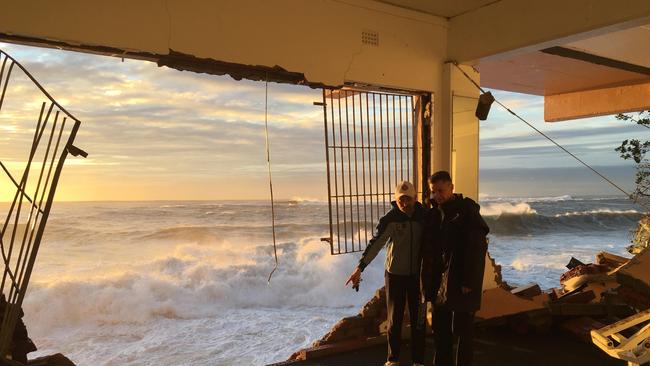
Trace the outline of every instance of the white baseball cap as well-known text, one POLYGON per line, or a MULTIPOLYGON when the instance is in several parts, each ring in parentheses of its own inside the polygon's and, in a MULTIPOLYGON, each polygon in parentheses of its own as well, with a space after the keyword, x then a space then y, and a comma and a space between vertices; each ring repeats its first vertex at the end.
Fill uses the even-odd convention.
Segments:
POLYGON ((403 181, 398 184, 397 185, 395 189, 395 199, 398 200, 401 196, 406 195, 411 197, 415 199, 416 197, 416 192, 414 187, 413 184, 408 181, 403 181))

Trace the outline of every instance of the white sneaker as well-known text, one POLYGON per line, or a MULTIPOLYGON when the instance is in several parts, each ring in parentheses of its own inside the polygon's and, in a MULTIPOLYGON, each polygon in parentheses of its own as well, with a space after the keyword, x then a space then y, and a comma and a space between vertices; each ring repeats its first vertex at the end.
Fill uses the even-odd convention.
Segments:
POLYGON ((424 364, 420 363, 414 363, 413 366, 424 366, 424 364))
POLYGON ((400 366, 400 363, 395 361, 388 361, 383 365, 386 366, 400 366))

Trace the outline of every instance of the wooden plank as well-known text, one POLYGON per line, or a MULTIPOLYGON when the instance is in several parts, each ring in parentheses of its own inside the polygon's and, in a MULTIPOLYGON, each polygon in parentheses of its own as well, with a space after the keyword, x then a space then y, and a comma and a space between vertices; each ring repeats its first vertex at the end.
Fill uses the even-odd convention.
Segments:
POLYGON ((541 294, 541 289, 538 284, 528 284, 530 285, 521 286, 511 290, 511 293, 518 296, 526 298, 531 299, 536 296, 541 294))
POLYGON ((506 316, 537 310, 545 308, 545 306, 534 301, 519 297, 502 288, 495 288, 493 289, 483 291, 480 310, 476 314, 476 318, 484 320, 495 318, 500 318, 506 316))
POLYGON ((378 336, 369 338, 346 341, 342 342, 304 349, 300 351, 299 360, 308 360, 320 358, 331 355, 342 353, 374 346, 386 343, 386 336, 378 336))
POLYGON ((632 314, 633 312, 628 305, 622 304, 611 305, 603 304, 589 304, 567 303, 551 303, 549 306, 552 315, 559 316, 605 316, 610 315, 626 317, 632 314))
POLYGON ((584 118, 621 113, 645 110, 650 109, 650 83, 629 85, 551 95, 545 96, 544 111, 544 115, 545 121, 550 122, 563 121, 573 119, 584 118))
POLYGON ((595 293, 591 289, 587 291, 577 291, 566 294, 556 300, 555 303, 587 303, 594 299, 595 299, 595 293))
POLYGON ((608 268, 613 269, 618 267, 628 262, 630 258, 627 258, 603 251, 596 255, 596 260, 597 264, 606 265, 608 268))

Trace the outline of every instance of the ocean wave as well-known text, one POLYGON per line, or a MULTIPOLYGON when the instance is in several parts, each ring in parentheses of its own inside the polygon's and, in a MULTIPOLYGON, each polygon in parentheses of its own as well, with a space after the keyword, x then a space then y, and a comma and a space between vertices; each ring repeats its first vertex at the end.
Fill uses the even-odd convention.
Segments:
MULTIPOLYGON (((272 227, 269 219, 269 223, 248 225, 242 224, 228 224, 201 226, 182 226, 167 228, 162 228, 147 234, 139 235, 139 239, 146 240, 158 240, 180 242, 190 242, 199 243, 220 242, 225 236, 248 236, 252 238, 257 238, 261 236, 267 236, 271 233, 272 227)), ((279 239, 287 239, 303 237, 308 234, 320 233, 329 231, 329 224, 326 222, 317 224, 311 223, 276 223, 275 227, 276 233, 279 239)))
POLYGON ((499 203, 492 203, 481 206, 481 215, 486 216, 499 216, 503 214, 526 215, 530 215, 535 214, 538 212, 528 204, 523 202, 518 203, 503 202, 499 203))
POLYGON ((289 205, 298 205, 311 204, 315 204, 320 205, 329 203, 328 202, 328 201, 320 199, 313 198, 293 197, 288 201, 289 205))
POLYGON ((163 209, 170 208, 183 208, 188 207, 187 205, 183 204, 164 204, 166 205, 161 205, 160 208, 165 208, 163 209))
POLYGON ((218 235, 218 231, 211 227, 207 227, 195 226, 191 227, 174 227, 161 229, 152 233, 141 236, 141 239, 150 240, 178 240, 188 242, 195 242, 199 243, 212 242, 220 242, 222 238, 218 235))
POLYGON ((601 214, 606 215, 630 215, 628 214, 637 215, 641 215, 642 213, 638 211, 633 209, 627 210, 616 210, 601 208, 601 209, 582 211, 577 211, 567 212, 562 214, 558 214, 554 215, 555 217, 570 216, 582 216, 597 215, 601 214))
POLYGON ((526 201, 529 202, 560 202, 572 200, 576 199, 569 195, 561 195, 561 196, 539 197, 535 197, 527 198, 526 201))
POLYGON ((493 234, 502 235, 522 235, 565 232, 579 233, 593 231, 631 229, 635 227, 642 214, 634 210, 617 211, 613 210, 601 209, 603 210, 595 210, 579 212, 572 212, 550 216, 541 215, 536 213, 525 213, 521 214, 513 213, 503 213, 497 216, 484 216, 493 234))
POLYGON ((265 245, 240 251, 234 243, 219 248, 196 245, 179 245, 170 254, 139 264, 123 265, 119 267, 101 266, 91 275, 49 278, 30 285, 30 293, 24 305, 30 323, 40 328, 56 328, 74 326, 131 323, 141 324, 156 319, 193 319, 218 316, 224 309, 259 308, 274 308, 283 309, 312 307, 316 304, 332 308, 358 306, 360 295, 368 299, 383 281, 383 267, 378 263, 365 271, 361 295, 344 286, 345 280, 358 261, 358 256, 331 256, 317 238, 306 238, 296 243, 283 243, 278 246, 279 266, 269 285, 267 278, 274 264, 271 245, 265 245))
POLYGON ((611 201, 609 200, 628 201, 627 197, 623 196, 574 196, 570 195, 550 196, 532 196, 528 197, 516 196, 492 196, 480 193, 479 196, 479 202, 483 203, 502 202, 509 202, 514 203, 518 202, 539 203, 551 203, 555 202, 562 203, 570 203, 570 201, 581 202, 587 202, 591 201, 595 202, 600 201, 611 201))
POLYGON ((479 194, 479 201, 483 203, 498 202, 513 202, 511 203, 520 202, 561 202, 573 200, 580 200, 582 199, 577 199, 569 195, 538 197, 519 197, 497 196, 490 196, 486 194, 479 194))

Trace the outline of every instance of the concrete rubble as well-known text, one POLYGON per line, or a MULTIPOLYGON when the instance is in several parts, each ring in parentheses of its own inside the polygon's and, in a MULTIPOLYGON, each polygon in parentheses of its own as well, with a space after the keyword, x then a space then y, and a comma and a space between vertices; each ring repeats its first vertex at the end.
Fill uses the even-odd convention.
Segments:
POLYGON ((505 326, 518 333, 560 331, 567 333, 584 342, 591 342, 590 330, 598 329, 645 309, 650 305, 650 251, 644 250, 631 259, 605 252, 597 253, 594 263, 582 263, 572 258, 568 265, 569 270, 560 277, 560 286, 543 291, 535 284, 512 288, 504 282, 497 288, 484 290, 482 308, 477 314, 477 327, 505 326))
POLYGON ((58 353, 57 354, 41 357, 28 361, 27 366, 75 366, 75 364, 62 354, 58 353))
MULTIPOLYGON (((567 267, 571 268, 561 276, 558 287, 542 291, 539 285, 535 283, 514 287, 503 281, 500 268, 488 254, 486 258, 486 266, 481 309, 476 314, 476 329, 507 329, 516 334, 544 334, 552 332, 562 332, 580 341, 591 343, 590 330, 599 329, 650 307, 650 250, 643 249, 631 259, 605 252, 597 253, 594 263, 583 263, 574 259, 567 267)), ((358 315, 341 319, 330 331, 310 347, 294 353, 288 361, 313 359, 385 343, 386 319, 385 290, 377 290, 374 297, 363 306, 358 315)), ((402 336, 409 337, 407 311, 402 336)), ((431 323, 431 309, 429 309, 429 327, 431 323)))

